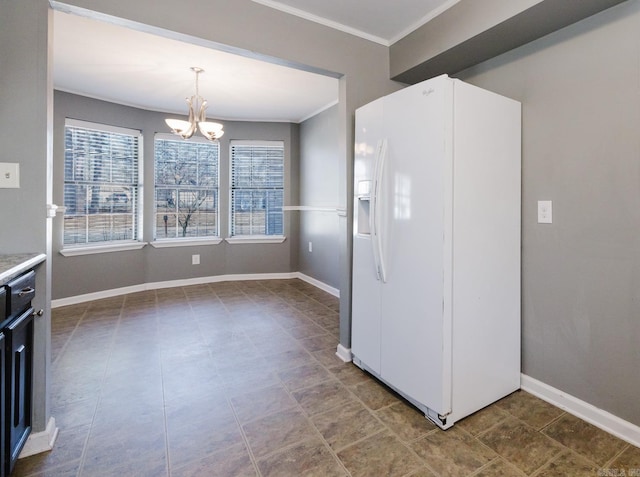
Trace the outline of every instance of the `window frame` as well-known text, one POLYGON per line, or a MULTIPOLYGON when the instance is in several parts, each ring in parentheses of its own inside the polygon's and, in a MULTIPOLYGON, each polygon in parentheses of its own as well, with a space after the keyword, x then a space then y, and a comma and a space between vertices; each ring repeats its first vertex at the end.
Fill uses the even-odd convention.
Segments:
POLYGON ((220 216, 220 193, 221 187, 220 178, 221 156, 221 149, 219 143, 213 143, 203 138, 193 137, 187 141, 179 138, 173 134, 163 133, 155 133, 154 138, 153 161, 154 172, 153 201, 153 238, 150 244, 156 248, 176 247, 185 246, 212 245, 222 243, 220 216), (217 176, 216 180, 217 186, 215 187, 216 193, 216 235, 206 235, 187 237, 178 237, 157 238, 157 218, 158 214, 157 210, 156 191, 158 187, 156 172, 157 167, 156 158, 156 140, 174 141, 173 142, 199 143, 210 145, 216 144, 218 149, 217 152, 217 176))
MULTIPOLYGON (((71 118, 65 118, 63 134, 64 152, 63 167, 66 171, 67 164, 66 143, 67 127, 89 130, 105 133, 125 135, 135 138, 137 145, 136 165, 137 171, 136 183, 131 185, 136 191, 132 217, 134 221, 134 238, 128 239, 66 244, 64 236, 65 232, 64 219, 67 215, 65 206, 63 207, 62 244, 60 252, 63 256, 73 256, 109 252, 142 249, 146 244, 143 240, 143 231, 144 185, 143 181, 144 175, 144 140, 142 130, 71 118)), ((68 182, 63 172, 63 204, 65 200, 65 189, 68 182)))
POLYGON ((248 140, 230 140, 229 145, 229 182, 228 199, 229 203, 228 212, 228 237, 224 240, 231 244, 259 244, 270 243, 275 244, 284 242, 286 238, 285 232, 286 228, 285 217, 287 166, 285 141, 276 139, 272 140, 248 140), (233 185, 233 173, 234 169, 233 158, 234 158, 233 149, 236 146, 277 146, 282 148, 282 233, 270 235, 266 234, 233 235, 234 226, 233 221, 234 217, 233 194, 235 189, 233 185))

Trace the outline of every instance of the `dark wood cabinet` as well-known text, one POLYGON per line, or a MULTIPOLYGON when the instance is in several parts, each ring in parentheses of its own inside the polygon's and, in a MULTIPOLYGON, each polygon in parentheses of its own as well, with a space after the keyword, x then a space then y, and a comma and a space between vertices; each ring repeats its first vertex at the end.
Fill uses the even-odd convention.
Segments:
POLYGON ((6 318, 1 322, 2 346, 0 357, 3 362, 0 367, 3 375, 0 379, 3 389, 0 393, 2 422, 2 471, 0 475, 9 475, 31 431, 32 419, 32 394, 34 309, 30 305, 35 292, 35 273, 31 271, 16 278, 6 285, 6 318))
POLYGON ((0 416, 2 433, 0 431, 0 461, 3 465, 0 465, 0 477, 4 477, 6 474, 6 452, 5 437, 6 421, 5 414, 6 408, 5 403, 6 381, 6 375, 5 371, 6 367, 6 357, 5 337, 3 333, 0 333, 0 416))

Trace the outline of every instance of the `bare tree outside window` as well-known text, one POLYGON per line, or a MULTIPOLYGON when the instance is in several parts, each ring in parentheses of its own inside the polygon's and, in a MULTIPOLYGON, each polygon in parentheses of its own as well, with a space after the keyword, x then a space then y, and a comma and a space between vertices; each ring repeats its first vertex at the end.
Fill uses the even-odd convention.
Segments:
POLYGON ((155 239, 166 239, 213 237, 218 236, 218 185, 219 147, 217 143, 212 143, 156 138, 155 143, 155 198, 156 218, 155 239))

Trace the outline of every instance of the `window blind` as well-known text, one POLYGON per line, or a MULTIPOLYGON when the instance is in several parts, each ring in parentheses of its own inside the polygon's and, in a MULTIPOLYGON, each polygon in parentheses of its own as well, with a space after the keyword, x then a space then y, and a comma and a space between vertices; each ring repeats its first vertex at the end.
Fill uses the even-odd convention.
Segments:
POLYGON ((214 237, 219 235, 218 227, 219 147, 218 143, 165 139, 158 135, 155 140, 155 239, 214 237))
POLYGON ((140 132, 96 124, 67 120, 65 128, 64 205, 64 245, 68 246, 130 240, 137 239, 139 230, 138 215, 140 187, 139 178, 139 167, 141 147, 140 132))
POLYGON ((231 236, 283 235, 284 171, 284 147, 281 141, 255 143, 238 141, 231 144, 231 236))

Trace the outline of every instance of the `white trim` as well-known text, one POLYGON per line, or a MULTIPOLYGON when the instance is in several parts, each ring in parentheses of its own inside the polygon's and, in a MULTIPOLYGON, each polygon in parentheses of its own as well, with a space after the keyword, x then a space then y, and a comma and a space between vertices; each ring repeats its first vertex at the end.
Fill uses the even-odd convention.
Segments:
POLYGON ((316 279, 300 272, 295 272, 296 278, 297 278, 310 284, 336 297, 340 298, 340 292, 339 290, 316 279))
POLYGON ((224 239, 227 243, 232 244, 276 244, 283 243, 287 238, 283 236, 235 236, 233 237, 229 237, 224 239))
POLYGON ((338 22, 333 21, 326 18, 315 15, 303 10, 289 6, 273 0, 253 0, 254 2, 313 22, 365 39, 388 47, 390 44, 388 40, 365 32, 338 22))
POLYGON ((54 417, 50 417, 45 430, 41 432, 31 433, 28 438, 22 450, 19 455, 19 458, 23 458, 52 450, 58 435, 59 430, 56 426, 54 417))
POLYGON ((221 243, 223 239, 219 237, 214 238, 188 239, 162 239, 153 241, 148 243, 153 247, 156 248, 184 247, 187 246, 197 246, 216 245, 221 243))
POLYGON ((345 217, 347 216, 347 209, 342 207, 327 207, 305 206, 283 206, 283 211, 301 211, 324 212, 330 212, 337 213, 338 216, 345 217))
POLYGON ((201 284, 231 281, 286 279, 298 278, 327 292, 335 296, 339 297, 339 290, 310 277, 299 272, 292 272, 288 273, 239 274, 201 277, 148 283, 74 296, 52 300, 51 307, 54 308, 123 295, 143 291, 201 284))
POLYGON ((60 254, 66 257, 103 253, 124 251, 141 249, 147 245, 145 242, 128 242, 126 243, 105 245, 87 246, 72 248, 66 248, 59 251, 60 254))
POLYGON ((329 207, 307 206, 283 206, 282 209, 284 211, 303 211, 326 212, 330 212, 337 213, 340 209, 337 207, 329 207))
MULTIPOLYGON (((193 136, 187 140, 182 138, 182 137, 172 133, 162 132, 154 132, 154 141, 157 140, 169 141, 181 143, 181 142, 198 143, 212 145, 217 144, 208 140, 204 137, 198 136, 193 136)), ((182 116, 184 121, 184 115, 177 114, 174 116, 182 116)))
POLYGON ((54 308, 107 298, 144 291, 176 287, 228 281, 260 280, 283 279, 287 279, 298 278, 298 272, 293 272, 289 273, 240 274, 234 274, 215 276, 198 277, 194 278, 147 283, 90 293, 52 300, 51 305, 54 308))
POLYGON ((352 361, 352 356, 351 349, 349 348, 344 347, 342 344, 338 344, 336 352, 336 356, 342 360, 343 362, 347 363, 352 361))
POLYGON ((108 132, 116 134, 131 136, 138 138, 142 138, 142 131, 139 129, 126 128, 117 126, 89 121, 70 118, 65 118, 65 127, 70 127, 86 129, 101 132, 108 132))
POLYGON ((339 104, 339 100, 337 98, 336 100, 331 102, 315 111, 302 118, 297 123, 301 123, 325 111, 338 104, 339 104))
POLYGON ((419 20, 403 30, 399 33, 388 40, 388 46, 392 45, 403 38, 427 23, 450 8, 456 4, 461 0, 449 0, 430 12, 419 20))
POLYGON ((637 447, 640 447, 640 427, 639 427, 612 414, 533 378, 523 374, 521 376, 521 385, 522 389, 544 400, 621 439, 637 447))
POLYGON ((229 142, 230 147, 235 146, 244 146, 267 147, 280 147, 284 148, 285 140, 256 140, 246 139, 248 140, 240 139, 231 139, 229 142))

